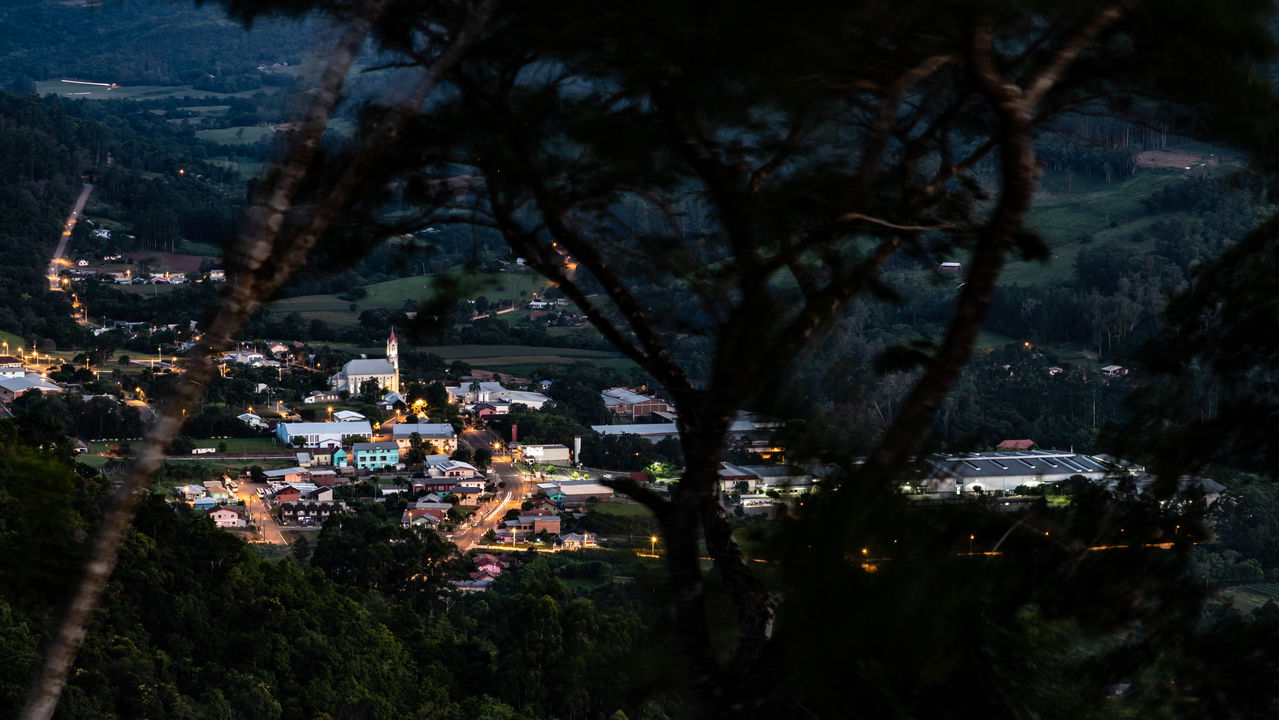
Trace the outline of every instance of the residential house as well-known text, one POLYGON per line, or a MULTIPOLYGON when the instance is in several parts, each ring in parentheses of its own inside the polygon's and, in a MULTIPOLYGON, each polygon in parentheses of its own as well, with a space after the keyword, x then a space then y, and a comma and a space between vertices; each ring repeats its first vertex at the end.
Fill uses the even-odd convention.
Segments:
POLYGON ((323 422, 279 423, 276 428, 276 436, 283 445, 291 445, 299 438, 308 446, 325 446, 334 447, 342 445, 354 438, 368 438, 372 436, 372 428, 368 420, 348 422, 323 422))
POLYGON ((459 485, 455 485, 448 491, 458 499, 458 505, 471 507, 480 505, 480 499, 484 492, 483 488, 459 485))
POLYGON ((444 478, 458 480, 482 477, 482 473, 471 464, 453 460, 443 455, 427 456, 424 463, 428 476, 432 478, 444 478))
POLYGON ((310 455, 312 466, 329 466, 333 464, 333 457, 334 449, 330 447, 308 447, 303 450, 310 455))
POLYGON ((248 523, 246 510, 239 506, 224 505, 211 509, 207 514, 213 520, 216 526, 220 528, 240 528, 247 527, 248 523))
POLYGON ((1128 369, 1117 365, 1108 365, 1100 369, 1100 372, 1107 377, 1120 377, 1128 374, 1128 369))
POLYGON ((448 493, 456 484, 456 480, 452 478, 416 476, 409 480, 411 492, 427 492, 439 494, 448 493))
POLYGON ((475 404, 472 408, 472 413, 476 416, 481 418, 502 416, 509 414, 510 408, 510 403, 503 401, 494 401, 490 402, 484 402, 475 404))
POLYGON ((385 497, 393 495, 401 495, 409 491, 409 488, 401 485, 387 483, 383 483, 376 486, 378 497, 385 497))
POLYGON ((340 394, 335 391, 323 391, 317 390, 310 393, 304 397, 303 402, 307 404, 338 402, 342 399, 340 394))
POLYGON ((355 462, 355 467, 359 469, 374 470, 393 467, 399 463, 400 446, 395 442, 368 442, 352 444, 352 452, 355 462))
POLYGON ((337 447, 332 450, 331 457, 331 463, 334 468, 345 468, 349 466, 349 453, 343 448, 337 447))
POLYGON ((588 532, 586 533, 571 533, 560 536, 560 541, 561 547, 565 550, 577 550, 598 547, 595 534, 588 532))
POLYGON ((408 451, 411 447, 412 440, 414 433, 423 442, 434 448, 436 452, 451 454, 457 450, 457 435, 452 425, 448 423, 396 423, 391 426, 392 432, 392 438, 402 451, 408 451))
POLYGON ((281 504, 277 509, 277 513, 283 522, 297 522, 301 524, 320 523, 332 515, 345 513, 348 507, 342 502, 290 502, 281 504))
POLYGON ((377 407, 382 410, 389 412, 407 410, 407 405, 405 399, 400 393, 391 391, 385 394, 381 400, 377 403, 377 407))
POLYGON ((561 523, 559 516, 548 510, 529 510, 521 513, 517 519, 509 520, 504 522, 505 527, 516 536, 534 534, 544 532, 559 535, 561 523))
POLYGON ((263 426, 262 418, 257 414, 245 412, 237 416, 238 419, 250 427, 257 429, 263 426))
POLYGON ((192 502, 193 507, 197 510, 209 511, 226 501, 224 500, 219 500, 207 495, 199 497, 195 498, 192 502))
POLYGON ((367 420, 366 416, 354 411, 345 410, 341 410, 333 413, 333 419, 338 422, 352 422, 364 420, 367 420))
POLYGON ((175 492, 182 496, 183 499, 190 501, 207 495, 206 489, 203 485, 193 484, 181 486, 175 488, 175 492))
POLYGON ((225 353, 221 356, 220 361, 224 363, 248 365, 254 367, 263 366, 267 364, 267 359, 262 353, 241 350, 225 353))
POLYGON ((402 515, 401 522, 404 527, 433 527, 437 526, 446 519, 448 510, 452 506, 446 506, 445 508, 423 507, 414 507, 406 508, 402 515))
POLYGON ((220 481, 205 481, 203 484, 205 488, 207 496, 212 498, 217 501, 222 502, 229 501, 232 495, 220 481))

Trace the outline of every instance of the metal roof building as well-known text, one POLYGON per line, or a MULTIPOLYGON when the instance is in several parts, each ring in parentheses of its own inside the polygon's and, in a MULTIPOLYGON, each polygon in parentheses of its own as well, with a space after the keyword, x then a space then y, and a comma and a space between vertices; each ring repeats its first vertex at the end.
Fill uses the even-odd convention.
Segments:
POLYGON ((936 454, 928 458, 930 476, 923 483, 930 492, 965 492, 1003 490, 1012 490, 1019 486, 1029 486, 1062 481, 1076 475, 1091 479, 1101 479, 1109 473, 1108 467, 1092 457, 1065 451, 1034 450, 1015 452, 993 452, 966 454, 936 454))

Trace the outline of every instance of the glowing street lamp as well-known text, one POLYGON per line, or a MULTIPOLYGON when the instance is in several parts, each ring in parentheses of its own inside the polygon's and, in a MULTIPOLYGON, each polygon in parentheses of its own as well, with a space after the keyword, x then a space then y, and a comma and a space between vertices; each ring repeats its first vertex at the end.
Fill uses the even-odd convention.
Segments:
POLYGON ((650 538, 650 550, 651 554, 655 555, 655 545, 658 539, 657 535, 652 535, 650 538))

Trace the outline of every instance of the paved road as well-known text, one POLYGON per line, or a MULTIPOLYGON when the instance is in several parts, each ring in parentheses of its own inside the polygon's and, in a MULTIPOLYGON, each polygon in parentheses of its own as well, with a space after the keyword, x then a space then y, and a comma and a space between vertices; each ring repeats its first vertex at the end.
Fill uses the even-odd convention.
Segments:
POLYGON ((465 552, 478 543, 482 542, 484 534, 491 529, 496 529, 509 509, 520 507, 532 485, 526 482, 523 474, 509 461, 493 462, 494 481, 505 485, 498 488, 499 501, 493 503, 486 509, 481 511, 483 515, 475 519, 462 530, 454 534, 453 541, 461 552, 465 552))
POLYGON ((240 483, 236 493, 237 498, 246 503, 254 523, 263 542, 271 544, 288 545, 287 541, 281 532, 281 528, 256 492, 267 487, 265 483, 240 483))
POLYGON ((59 278, 59 271, 62 265, 68 242, 85 206, 93 188, 93 184, 85 183, 71 213, 64 224, 64 229, 61 234, 50 262, 47 273, 50 285, 50 291, 61 292, 62 288, 59 278))

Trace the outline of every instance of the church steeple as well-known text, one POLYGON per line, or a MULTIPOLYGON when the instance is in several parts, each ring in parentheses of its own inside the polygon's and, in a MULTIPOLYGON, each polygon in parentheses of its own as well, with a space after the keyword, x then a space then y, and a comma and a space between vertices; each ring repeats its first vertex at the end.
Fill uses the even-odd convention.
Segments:
POLYGON ((400 388, 399 375, 398 348, 398 341, 393 327, 386 345, 386 353, 387 359, 393 367, 394 372, 392 377, 390 390, 394 392, 399 392, 400 388))

